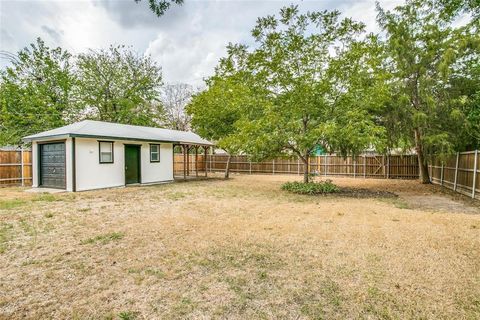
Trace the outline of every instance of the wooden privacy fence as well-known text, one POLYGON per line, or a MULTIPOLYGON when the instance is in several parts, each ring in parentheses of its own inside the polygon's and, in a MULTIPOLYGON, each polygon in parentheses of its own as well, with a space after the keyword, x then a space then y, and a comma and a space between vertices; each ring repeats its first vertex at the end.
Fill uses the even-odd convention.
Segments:
POLYGON ((480 199, 480 161, 479 150, 457 153, 456 155, 443 160, 439 159, 433 159, 429 167, 430 176, 432 183, 439 184, 455 191, 469 196, 473 198, 480 199))
POLYGON ((32 170, 31 151, 29 150, 22 149, 18 150, 0 150, 0 185, 6 185, 15 184, 24 186, 27 185, 31 185, 32 181, 32 170))
MULTIPOLYGON (((416 155, 392 155, 388 156, 374 155, 365 155, 344 158, 340 156, 332 155, 323 155, 310 157, 308 172, 312 174, 327 176, 338 176, 388 178, 399 179, 414 179, 418 178, 418 164, 416 155)), ((252 174, 256 173, 275 174, 292 174, 303 175, 305 165, 298 159, 275 159, 270 161, 256 162, 249 161, 247 156, 232 156, 230 166, 231 172, 245 173, 252 174)), ((217 155, 207 155, 207 170, 211 172, 224 171, 228 160, 228 155, 215 154, 217 155)))
MULTIPOLYGON (((344 158, 336 155, 311 156, 309 163, 309 173, 324 176, 343 176, 371 178, 412 179, 418 178, 418 164, 416 155, 392 155, 388 156, 374 155, 365 155, 344 158)), ((432 183, 438 184, 476 199, 480 199, 480 161, 479 150, 459 153, 442 161, 441 159, 433 159, 428 167, 432 183)), ((22 149, 20 150, 0 150, 0 185, 32 185, 32 158, 30 150, 22 149)), ((302 175, 304 170, 304 164, 297 159, 275 159, 270 161, 256 162, 249 161, 247 156, 232 156, 230 167, 231 172, 254 174, 293 174, 302 175)), ((188 160, 189 175, 195 175, 201 172, 215 172, 224 171, 228 160, 228 155, 219 154, 203 156, 199 154, 196 162, 195 155, 189 154, 188 160)), ((183 175, 184 165, 183 154, 174 154, 174 175, 183 175)))

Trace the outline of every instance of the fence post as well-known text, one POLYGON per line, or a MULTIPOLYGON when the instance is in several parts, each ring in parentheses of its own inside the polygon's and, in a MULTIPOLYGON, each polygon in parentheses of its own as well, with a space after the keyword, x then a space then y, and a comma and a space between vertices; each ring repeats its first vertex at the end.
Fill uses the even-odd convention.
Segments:
POLYGON ((317 174, 320 175, 320 164, 321 166, 320 161, 320 156, 316 155, 317 161, 317 174))
POLYGON ((291 174, 291 160, 289 157, 287 167, 288 174, 291 174))
POLYGON ((329 160, 331 156, 332 155, 328 155, 326 158, 326 169, 325 173, 326 177, 328 175, 329 167, 330 163, 328 163, 332 161, 329 161, 329 160))
POLYGON ((382 164, 383 178, 385 178, 385 172, 386 174, 385 165, 385 157, 386 156, 382 155, 382 164))
POLYGON ((24 171, 24 150, 22 145, 20 150, 21 160, 21 186, 23 187, 25 186, 24 171))
POLYGON ((363 165, 364 169, 364 180, 366 177, 366 154, 364 154, 364 161, 363 165))
POLYGON ((387 153, 387 179, 389 179, 390 163, 390 157, 387 153))
POLYGON ((298 157, 297 160, 297 174, 300 175, 300 161, 298 157))
POLYGON ((212 173, 212 162, 213 154, 214 153, 210 154, 210 173, 212 173))
POLYGON ((324 158, 324 176, 327 176, 327 156, 325 153, 324 158))
MULTIPOLYGON (((442 159, 441 172, 441 184, 443 187, 444 183, 444 163, 442 159)), ((433 174, 433 167, 432 169, 432 176, 433 174)))
POLYGON ((249 160, 249 172, 250 176, 252 173, 252 163, 250 159, 249 160))
POLYGON ((456 163, 455 171, 454 186, 454 191, 456 191, 457 187, 457 181, 458 173, 459 157, 459 152, 457 152, 456 163))
POLYGON ((272 160, 272 173, 274 176, 275 172, 275 160, 272 160))
POLYGON ((356 177, 356 160, 354 156, 352 156, 353 158, 353 170, 354 168, 353 173, 355 179, 356 177))
POLYGON ((472 190, 472 198, 475 199, 476 184, 477 170, 478 154, 478 150, 475 150, 474 167, 473 183, 472 190))

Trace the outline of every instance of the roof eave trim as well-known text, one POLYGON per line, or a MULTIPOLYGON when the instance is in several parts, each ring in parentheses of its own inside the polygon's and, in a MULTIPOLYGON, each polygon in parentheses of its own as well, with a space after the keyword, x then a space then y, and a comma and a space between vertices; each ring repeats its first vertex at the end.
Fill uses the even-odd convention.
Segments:
POLYGON ((72 136, 69 134, 58 134, 54 135, 44 136, 38 137, 32 136, 28 136, 21 139, 23 142, 27 142, 40 141, 50 140, 53 138, 57 139, 60 138, 66 138, 72 136))
POLYGON ((152 142, 156 142, 178 144, 188 144, 204 146, 214 146, 214 143, 201 143, 185 141, 162 140, 156 139, 146 139, 125 137, 113 136, 98 135, 78 134, 60 134, 56 135, 52 135, 39 137, 26 137, 21 140, 25 142, 40 141, 50 140, 53 138, 57 139, 61 137, 73 137, 84 138, 101 139, 120 140, 135 141, 152 142))

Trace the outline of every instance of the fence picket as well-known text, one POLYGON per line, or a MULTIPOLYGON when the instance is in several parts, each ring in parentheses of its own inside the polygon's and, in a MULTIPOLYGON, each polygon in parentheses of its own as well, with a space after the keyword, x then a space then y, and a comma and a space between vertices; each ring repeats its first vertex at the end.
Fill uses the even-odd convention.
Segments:
POLYGON ((21 179, 21 186, 23 187, 25 186, 24 171, 24 149, 22 146, 20 151, 21 171, 20 175, 21 179))
POLYGON ((353 173, 354 179, 356 176, 356 161, 354 158, 353 163, 353 171, 354 169, 353 173))
POLYGON ((472 194, 472 198, 475 199, 476 185, 477 170, 478 156, 478 150, 475 150, 474 164, 473 177, 472 194))
POLYGON ((364 178, 366 178, 366 156, 364 153, 363 159, 364 159, 363 167, 364 173, 363 171, 364 175, 364 178))
POLYGON ((457 189, 458 170, 459 160, 459 152, 457 152, 456 161, 455 171, 454 188, 453 190, 456 191, 457 189))

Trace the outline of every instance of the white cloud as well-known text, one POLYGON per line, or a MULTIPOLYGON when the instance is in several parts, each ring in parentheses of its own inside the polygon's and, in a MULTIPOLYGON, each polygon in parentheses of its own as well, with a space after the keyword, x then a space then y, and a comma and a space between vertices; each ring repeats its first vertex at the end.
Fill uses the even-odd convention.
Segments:
POLYGON ((146 53, 152 56, 163 68, 165 80, 169 82, 187 82, 196 85, 203 83, 203 79, 211 74, 219 59, 226 53, 225 48, 229 41, 234 42, 242 41, 242 36, 245 36, 245 31, 233 28, 217 27, 212 28, 210 18, 204 14, 205 8, 200 11, 188 12, 184 18, 181 27, 174 32, 167 31, 159 31, 157 37, 149 43, 146 53))
MULTIPOLYGON (((357 21, 362 21, 365 25, 366 32, 369 33, 371 32, 376 33, 381 32, 376 22, 375 2, 367 0, 362 0, 360 1, 346 1, 341 4, 337 9, 341 11, 346 17, 349 17, 357 21)), ((391 10, 395 8, 395 7, 404 3, 404 0, 386 0, 384 1, 379 1, 382 8, 386 10, 391 10)))

